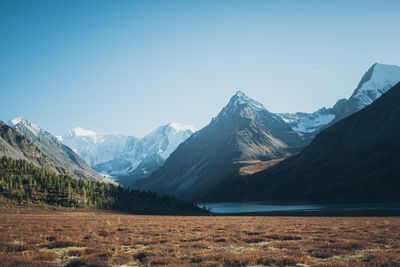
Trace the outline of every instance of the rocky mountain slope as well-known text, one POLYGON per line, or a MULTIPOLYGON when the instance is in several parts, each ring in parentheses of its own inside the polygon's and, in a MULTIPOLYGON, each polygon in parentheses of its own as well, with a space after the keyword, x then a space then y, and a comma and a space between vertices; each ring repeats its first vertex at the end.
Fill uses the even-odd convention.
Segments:
POLYGON ((290 114, 275 114, 268 111, 259 103, 238 92, 216 118, 207 126, 191 137, 177 149, 160 169, 155 172, 147 179, 133 184, 134 187, 142 188, 175 195, 183 198, 200 199, 222 182, 238 173, 247 174, 248 164, 258 161, 257 170, 261 171, 264 166, 270 167, 283 158, 288 157, 298 152, 310 143, 316 134, 325 128, 362 109, 374 101, 400 80, 400 67, 390 65, 374 64, 365 74, 350 98, 339 100, 332 109, 323 108, 311 114, 302 113, 290 114))
POLYGON ((101 135, 89 130, 85 130, 79 127, 69 131, 68 133, 59 139, 65 144, 69 146, 87 162, 98 172, 118 177, 118 181, 125 185, 130 185, 133 181, 147 177, 151 173, 160 167, 177 146, 188 138, 195 130, 193 126, 174 122, 162 126, 144 137, 140 139, 133 136, 124 136, 116 134, 111 134, 101 135))
POLYGON ((0 157, 6 156, 12 159, 26 160, 33 163, 37 166, 46 166, 54 171, 58 171, 51 164, 47 158, 37 146, 24 136, 20 134, 12 128, 7 125, 4 122, 0 121, 0 157))
POLYGON ((400 81, 400 66, 388 65, 375 63, 364 75, 351 96, 347 99, 341 99, 331 108, 323 108, 313 113, 304 113, 300 112, 296 113, 286 113, 278 114, 281 118, 291 126, 293 130, 300 132, 315 134, 320 130, 360 110, 374 101, 400 81))
POLYGON ((98 171, 104 173, 108 173, 114 176, 117 176, 119 181, 126 186, 130 185, 133 181, 144 178, 160 167, 169 156, 178 146, 181 143, 191 136, 195 130, 194 127, 175 122, 161 126, 141 139, 133 138, 134 137, 128 138, 122 153, 111 161, 96 165, 93 167, 98 171))
POLYGON ((210 124, 197 132, 179 146, 176 150, 167 160, 164 165, 147 178, 135 183, 133 187, 165 193, 188 199, 197 199, 206 194, 222 181, 237 171, 241 161, 255 159, 269 160, 290 155, 305 144, 302 134, 295 132, 278 116, 268 111, 259 103, 251 99, 239 91, 231 98, 229 102, 216 117, 212 120, 210 124))
POLYGON ((39 164, 40 166, 49 165, 60 174, 65 174, 77 178, 95 180, 103 180, 103 177, 90 168, 81 158, 68 147, 58 141, 57 138, 39 127, 35 124, 21 117, 17 117, 9 122, 10 127, 3 125, 2 128, 4 132, 3 137, 9 137, 4 140, 18 152, 18 156, 13 157, 14 152, 9 151, 6 155, 12 158, 29 160, 39 164), (20 158, 21 154, 26 158, 20 158))
POLYGON ((373 103, 360 111, 338 122, 319 133, 310 145, 299 154, 290 158, 271 168, 252 176, 233 178, 224 182, 209 195, 209 199, 217 200, 242 201, 262 200, 269 201, 299 202, 380 202, 384 201, 393 202, 400 201, 400 104, 400 82, 373 103))
POLYGON ((65 135, 57 139, 69 147, 75 152, 91 166, 109 161, 113 159, 121 154, 125 146, 128 137, 123 135, 115 134, 98 134, 95 132, 78 127, 71 130, 65 135))

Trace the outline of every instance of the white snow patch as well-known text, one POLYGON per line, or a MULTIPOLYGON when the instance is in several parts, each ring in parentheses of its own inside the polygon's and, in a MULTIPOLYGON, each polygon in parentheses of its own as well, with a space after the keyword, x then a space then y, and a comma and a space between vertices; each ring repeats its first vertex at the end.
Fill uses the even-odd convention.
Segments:
POLYGON ((73 135, 78 136, 95 136, 98 134, 95 132, 90 130, 86 130, 80 127, 79 127, 72 129, 70 132, 71 136, 73 133, 73 135))
POLYGON ((242 92, 240 91, 239 91, 233 96, 234 102, 234 104, 247 104, 251 106, 256 109, 265 109, 263 105, 260 103, 250 98, 242 92))
POLYGON ((351 97, 357 100, 357 104, 360 109, 372 103, 373 102, 388 90, 395 85, 400 81, 400 67, 393 65, 375 64, 372 71, 373 71, 371 76, 369 80, 363 83, 354 93, 351 97))
POLYGON ((313 132, 319 128, 328 124, 335 119, 335 115, 331 114, 326 114, 324 115, 318 115, 317 117, 311 118, 309 117, 305 117, 299 118, 297 125, 293 126, 292 130, 306 133, 313 132))
POLYGON ((16 126, 21 125, 31 132, 33 134, 36 136, 38 136, 41 131, 40 127, 35 124, 32 122, 22 117, 16 117, 10 121, 12 126, 16 126))
POLYGON ((103 135, 97 134, 93 131, 83 129, 79 127, 69 131, 66 135, 63 136, 62 142, 71 148, 83 159, 91 166, 101 163, 106 162, 115 158, 121 154, 126 144, 128 137, 122 135, 114 134, 109 134, 103 135))
POLYGON ((178 122, 172 122, 168 124, 170 127, 174 128, 177 132, 184 131, 188 131, 188 130, 195 133, 196 129, 193 125, 188 124, 190 125, 183 124, 178 122))
POLYGON ((11 120, 12 125, 16 125, 24 120, 23 119, 22 117, 17 117, 11 120))
POLYGON ((335 119, 335 115, 328 113, 321 113, 326 111, 322 109, 314 113, 309 114, 305 113, 283 114, 279 114, 283 121, 287 123, 291 126, 292 130, 299 132, 308 133, 313 132, 326 125, 327 125, 335 119))

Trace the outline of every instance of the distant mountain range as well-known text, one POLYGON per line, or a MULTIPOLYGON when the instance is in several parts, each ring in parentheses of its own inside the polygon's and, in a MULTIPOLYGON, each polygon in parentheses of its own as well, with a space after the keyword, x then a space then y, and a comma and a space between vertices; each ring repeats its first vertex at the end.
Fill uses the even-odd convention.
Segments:
POLYGON ((271 168, 251 176, 241 177, 237 175, 219 185, 208 197, 209 199, 224 201, 251 201, 256 200, 290 202, 299 202, 330 203, 340 202, 344 203, 357 202, 400 202, 400 83, 399 83, 373 103, 360 111, 336 123, 319 133, 310 145, 299 154, 290 158, 271 168))
MULTIPOLYGON (((205 197, 209 198, 211 193, 219 194, 213 190, 220 185, 228 183, 231 177, 236 177, 242 167, 246 166, 255 161, 280 163, 279 159, 289 157, 299 152, 311 142, 315 135, 325 128, 358 111, 374 101, 387 91, 400 80, 400 67, 375 63, 366 73, 350 98, 339 100, 333 108, 323 108, 314 113, 276 114, 269 112, 259 103, 251 99, 241 92, 233 96, 227 105, 210 124, 193 135, 176 149, 162 166, 148 177, 134 183, 132 187, 165 193, 192 200, 200 200, 205 197)), ((269 167, 274 164, 263 164, 269 167)))
POLYGON ((39 127, 35 124, 21 117, 17 117, 9 122, 9 126, 0 121, 0 156, 6 156, 15 159, 22 159, 31 162, 40 167, 46 167, 61 175, 68 175, 72 177, 83 179, 87 179, 99 181, 104 180, 104 178, 91 169, 81 158, 68 147, 59 142, 56 137, 39 127))
POLYGON ((70 147, 75 152, 91 166, 95 166, 97 164, 109 161, 113 159, 121 154, 125 146, 125 144, 128 138, 129 137, 117 134, 107 134, 101 135, 89 130, 83 129, 79 127, 73 129, 69 131, 66 135, 57 137, 59 141, 70 147))
POLYGON ((161 166, 171 153, 175 150, 178 145, 189 137, 196 129, 192 126, 174 122, 169 124, 161 126, 151 133, 140 139, 133 136, 125 136, 117 134, 111 134, 101 135, 91 131, 80 128, 76 128, 70 131, 65 135, 58 138, 66 145, 70 147, 93 167, 96 171, 117 177, 119 182, 125 185, 129 185, 134 181, 145 177, 153 171, 161 166))
POLYGON ((260 103, 250 98, 239 90, 219 113, 207 126, 196 132, 192 126, 175 123, 164 125, 142 138, 112 134, 100 134, 81 128, 75 128, 63 136, 56 137, 29 121, 20 117, 13 120, 7 125, 0 122, 0 155, 27 160, 39 166, 45 166, 59 173, 85 179, 104 180, 104 174, 114 176, 124 186, 167 194, 190 200, 260 200, 305 201, 351 201, 366 199, 394 199, 393 194, 386 185, 377 185, 379 177, 396 185, 397 170, 394 165, 395 159, 400 159, 398 152, 398 143, 392 134, 397 132, 398 118, 396 109, 398 86, 386 93, 400 81, 400 66, 374 64, 364 75, 349 99, 341 99, 332 108, 322 108, 313 113, 274 113, 268 110, 260 103))

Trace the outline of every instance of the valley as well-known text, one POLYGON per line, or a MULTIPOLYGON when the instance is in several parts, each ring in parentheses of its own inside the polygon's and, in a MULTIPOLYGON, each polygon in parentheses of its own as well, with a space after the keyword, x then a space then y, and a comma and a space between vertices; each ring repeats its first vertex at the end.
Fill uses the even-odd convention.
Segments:
POLYGON ((392 0, 371 1, 261 0, 238 1, 126 0, 119 1, 105 0, 0 0, 0 100, 0 267, 262 267, 400 267, 400 86, 399 19, 400 1, 392 0))
POLYGON ((107 213, 96 211, 62 211, 56 212, 25 209, 0 209, 0 229, 3 233, 0 237, 0 266, 46 266, 167 266, 351 266, 398 266, 400 262, 400 219, 387 217, 361 217, 357 218, 349 217, 243 217, 153 216, 128 215, 119 213, 107 213))

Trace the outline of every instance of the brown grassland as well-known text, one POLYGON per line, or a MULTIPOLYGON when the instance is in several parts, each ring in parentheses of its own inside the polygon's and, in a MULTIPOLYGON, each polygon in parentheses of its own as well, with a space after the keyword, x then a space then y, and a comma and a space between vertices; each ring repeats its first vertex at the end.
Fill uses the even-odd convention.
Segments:
POLYGON ((23 210, 18 215, 14 210, 0 209, 0 266, 188 266, 192 265, 207 266, 385 266, 400 266, 400 218, 344 217, 230 217, 208 216, 201 217, 187 216, 146 216, 84 211, 72 212, 52 212, 23 210))

